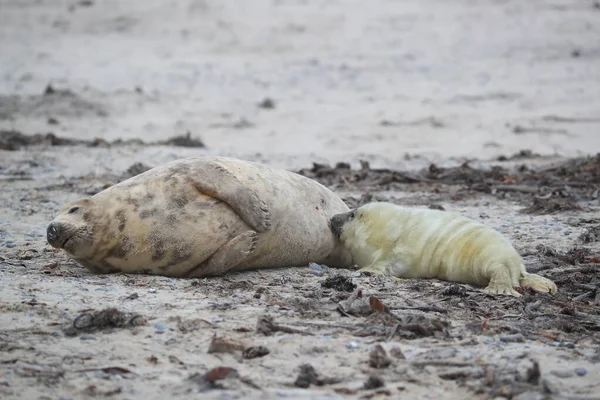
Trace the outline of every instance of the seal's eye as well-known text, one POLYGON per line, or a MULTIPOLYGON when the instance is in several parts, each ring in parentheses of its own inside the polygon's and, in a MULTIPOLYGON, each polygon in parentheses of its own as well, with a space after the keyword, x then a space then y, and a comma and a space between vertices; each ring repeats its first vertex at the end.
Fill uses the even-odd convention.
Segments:
POLYGON ((74 207, 73 207, 68 210, 68 214, 71 214, 76 212, 81 208, 77 206, 76 206, 74 207))
POLYGON ((354 211, 350 213, 349 219, 352 220, 355 218, 356 211, 354 211))

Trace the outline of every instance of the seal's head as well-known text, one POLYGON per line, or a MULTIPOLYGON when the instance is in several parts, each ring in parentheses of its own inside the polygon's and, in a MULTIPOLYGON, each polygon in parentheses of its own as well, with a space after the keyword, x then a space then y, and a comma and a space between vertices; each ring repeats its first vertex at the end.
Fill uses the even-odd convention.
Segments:
POLYGON ((379 237, 391 223, 398 219, 397 212, 397 207, 390 203, 384 202, 371 202, 348 212, 334 215, 331 219, 331 230, 337 238, 347 245, 349 242, 356 243, 361 243, 365 242, 374 235, 379 237))
POLYGON ((89 256, 92 251, 92 246, 94 235, 94 227, 91 221, 97 220, 101 217, 95 207, 92 199, 88 198, 73 202, 64 207, 56 218, 51 222, 47 228, 47 240, 50 245, 56 248, 63 249, 68 253, 75 258, 85 258, 89 256))
POLYGON ((344 213, 336 214, 331 218, 331 229, 335 236, 340 239, 345 229, 357 216, 358 209, 353 209, 348 212, 344 213))

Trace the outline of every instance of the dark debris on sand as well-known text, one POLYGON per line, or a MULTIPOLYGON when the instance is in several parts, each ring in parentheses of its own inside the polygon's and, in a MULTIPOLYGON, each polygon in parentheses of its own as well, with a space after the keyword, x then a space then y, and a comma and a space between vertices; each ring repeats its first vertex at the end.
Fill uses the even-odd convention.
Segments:
POLYGON ((600 240, 600 225, 594 225, 594 226, 586 228, 584 232, 580 235, 579 240, 580 242, 584 243, 599 242, 600 240))
POLYGON ((70 326, 64 329, 65 336, 75 336, 79 332, 84 332, 88 333, 102 330, 118 328, 129 328, 146 324, 146 319, 139 314, 123 312, 115 308, 108 308, 103 310, 97 311, 84 312, 75 318, 70 326))
MULTIPOLYGON (((444 286, 435 290, 425 288, 426 297, 420 295, 418 300, 405 291, 387 297, 383 291, 383 301, 377 298, 379 291, 365 297, 361 283, 348 299, 340 300, 336 310, 349 320, 348 333, 361 337, 372 337, 387 341, 408 340, 425 337, 433 337, 444 340, 455 336, 449 321, 462 321, 461 325, 474 334, 504 334, 507 341, 511 336, 557 343, 574 343, 597 335, 600 330, 600 256, 585 248, 578 247, 562 253, 541 246, 538 250, 539 267, 535 272, 554 281, 558 287, 558 292, 554 295, 536 292, 527 288, 519 288, 520 298, 485 293, 479 288, 448 282, 440 282, 444 286)), ((404 287, 410 286, 413 280, 405 280, 404 287)))
POLYGON ((358 189, 364 191, 360 199, 348 198, 344 199, 350 207, 354 208, 369 202, 381 200, 370 192, 394 190, 408 192, 417 191, 437 193, 447 192, 449 187, 456 187, 459 191, 446 196, 452 198, 471 193, 482 192, 499 197, 517 200, 527 205, 523 213, 548 214, 565 211, 581 210, 582 202, 592 202, 599 198, 600 182, 600 153, 595 156, 575 158, 551 166, 532 169, 524 165, 511 169, 497 165, 485 169, 473 168, 468 161, 457 167, 443 168, 433 164, 419 171, 401 171, 371 168, 368 162, 362 161, 360 169, 356 170, 346 163, 339 163, 334 166, 314 163, 312 168, 302 169, 296 172, 335 189, 358 189))
POLYGON ((36 145, 41 146, 67 146, 84 145, 88 147, 108 147, 130 145, 165 145, 181 147, 190 147, 201 148, 206 147, 204 143, 201 139, 192 137, 190 131, 183 135, 174 136, 162 141, 149 142, 145 142, 140 139, 131 139, 127 140, 117 139, 113 141, 109 141, 99 138, 91 140, 84 140, 58 137, 53 133, 27 135, 15 130, 0 130, 0 150, 16 151, 27 147, 36 145))
POLYGON ((531 205, 521 210, 521 212, 525 214, 542 215, 553 214, 568 211, 575 211, 582 210, 582 207, 576 203, 574 199, 569 197, 565 198, 558 197, 556 198, 542 198, 534 197, 531 205))
POLYGON ((5 150, 14 151, 19 150, 28 146, 36 145, 55 146, 62 146, 84 144, 84 141, 58 137, 52 133, 28 135, 25 135, 20 132, 13 130, 0 130, 0 150, 5 150))
POLYGON ((338 275, 336 276, 332 276, 328 278, 321 282, 321 286, 324 288, 331 288, 340 291, 352 292, 356 287, 356 286, 349 277, 342 275, 338 275))
POLYGON ((318 386, 322 386, 334 384, 338 383, 342 381, 342 379, 334 377, 325 377, 316 372, 315 368, 309 364, 302 364, 299 368, 300 371, 293 385, 300 388, 308 388, 312 385, 318 386))

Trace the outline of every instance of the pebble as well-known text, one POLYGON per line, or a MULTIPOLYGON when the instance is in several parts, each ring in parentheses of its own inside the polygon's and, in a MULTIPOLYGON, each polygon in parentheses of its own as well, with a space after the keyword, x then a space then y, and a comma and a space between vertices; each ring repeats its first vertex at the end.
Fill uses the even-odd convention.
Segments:
POLYGON ((575 348, 575 344, 571 342, 561 342, 560 344, 559 342, 559 347, 563 347, 572 349, 575 348))
POLYGON ((80 336, 80 340, 96 340, 96 336, 92 334, 84 334, 80 336))
POLYGON ((518 333, 517 334, 501 335, 499 336, 500 341, 505 342, 513 342, 511 343, 518 342, 524 342, 525 338, 522 334, 518 333))
POLYGON ((574 376, 573 371, 569 370, 553 370, 549 373, 557 377, 562 378, 568 378, 574 376))
POLYGON ((362 274, 358 271, 356 271, 350 274, 352 275, 350 276, 355 277, 360 277, 361 275, 362 274))
POLYGON ((359 347, 359 343, 355 342, 356 341, 352 341, 347 344, 346 343, 346 347, 350 349, 354 349, 359 347))
POLYGON ((328 266, 315 263, 309 263, 309 268, 314 275, 321 276, 330 269, 329 268, 328 266))
POLYGON ((149 293, 153 293, 153 294, 158 292, 155 290, 157 289, 149 289, 148 293, 149 291, 149 293))
POLYGON ((309 265, 308 266, 312 274, 319 276, 323 275, 324 273, 324 272, 320 265, 315 263, 309 263, 309 265))
POLYGON ((588 372, 586 368, 577 368, 576 367, 575 372, 578 376, 585 376, 587 373, 588 372))
POLYGON ((159 322, 153 324, 154 327, 159 330, 164 330, 169 329, 169 326, 166 324, 159 322))

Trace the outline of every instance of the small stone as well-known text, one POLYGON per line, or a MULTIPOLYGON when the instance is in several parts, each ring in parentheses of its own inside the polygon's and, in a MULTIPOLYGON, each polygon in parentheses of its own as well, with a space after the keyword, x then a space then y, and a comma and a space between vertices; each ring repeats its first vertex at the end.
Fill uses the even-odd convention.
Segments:
POLYGON ((406 359, 405 355, 399 347, 393 347, 390 351, 391 356, 392 356, 398 359, 406 359))
POLYGON ((244 343, 231 339, 219 337, 214 336, 210 344, 207 352, 210 354, 217 353, 228 353, 233 354, 237 352, 242 352, 247 347, 244 343))
POLYGON ((242 354, 243 358, 246 359, 251 359, 265 356, 269 354, 270 353, 269 349, 263 346, 258 346, 254 347, 249 347, 244 350, 242 354))
POLYGON ((576 367, 575 372, 578 376, 585 376, 587 373, 588 372, 586 368, 577 368, 576 367))
POLYGON ((359 347, 359 344, 357 342, 353 341, 352 341, 347 344, 346 343, 346 347, 350 349, 354 349, 359 347))
POLYGON ((265 109, 274 109, 275 107, 275 101, 270 98, 265 98, 259 103, 259 107, 265 109))
POLYGON ((385 384, 382 378, 381 378, 377 376, 371 375, 363 385, 363 389, 366 390, 377 389, 383 387, 385 384))
POLYGON ((313 263, 309 263, 309 268, 314 275, 320 276, 324 274, 324 271, 320 264, 313 263))
POLYGON ((301 388, 309 388, 311 384, 316 383, 318 379, 318 374, 310 364, 304 364, 300 366, 300 372, 295 382, 294 381, 294 386, 301 388))
POLYGON ((374 347, 374 348, 369 355, 369 365, 374 368, 387 368, 391 364, 392 360, 388 356, 384 348, 379 344, 374 347))
POLYGON ((520 333, 516 333, 518 334, 500 335, 500 338, 499 336, 500 341, 509 343, 524 342, 525 342, 525 337, 520 333))
POLYGON ((553 370, 549 373, 557 377, 562 378, 568 378, 573 376, 574 375, 573 371, 569 370, 553 370))

